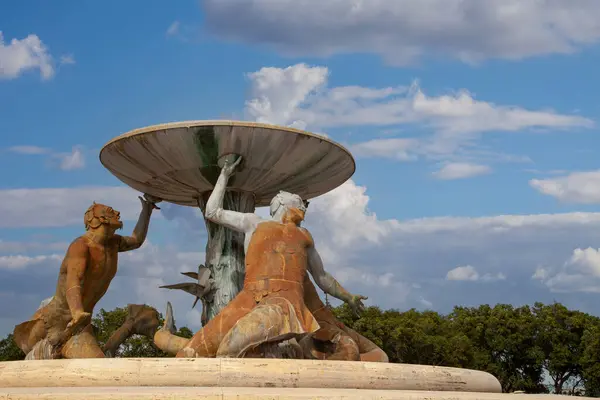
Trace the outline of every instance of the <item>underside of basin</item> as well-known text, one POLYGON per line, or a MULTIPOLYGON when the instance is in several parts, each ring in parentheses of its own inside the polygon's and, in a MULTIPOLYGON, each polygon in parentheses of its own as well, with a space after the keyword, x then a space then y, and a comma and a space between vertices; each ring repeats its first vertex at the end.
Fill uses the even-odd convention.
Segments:
POLYGON ((256 207, 268 205, 271 199, 281 190, 296 193, 306 200, 321 195, 339 186, 351 177, 355 170, 355 160, 345 148, 323 136, 290 128, 249 122, 227 121, 189 121, 151 126, 131 131, 113 139, 103 147, 100 153, 100 162, 113 174, 124 183, 141 192, 150 194, 179 205, 196 206, 203 194, 212 190, 220 172, 219 159, 227 154, 237 154, 243 156, 243 164, 231 179, 228 186, 231 190, 253 193, 256 207))

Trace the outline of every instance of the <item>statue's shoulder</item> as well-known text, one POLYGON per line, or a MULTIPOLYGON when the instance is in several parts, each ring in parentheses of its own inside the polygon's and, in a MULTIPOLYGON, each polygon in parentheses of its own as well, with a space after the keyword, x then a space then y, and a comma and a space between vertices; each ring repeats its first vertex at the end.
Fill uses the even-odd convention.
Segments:
POLYGON ((262 220, 258 221, 255 229, 266 229, 281 225, 281 224, 275 221, 260 219, 262 220))
POLYGON ((309 230, 303 227, 298 227, 299 231, 304 235, 309 242, 310 245, 314 245, 314 240, 309 230))
POLYGON ((73 240, 71 243, 71 245, 83 245, 87 246, 88 245, 88 241, 85 235, 81 235, 73 240))
POLYGON ((88 249, 89 247, 88 241, 86 237, 82 235, 73 240, 70 245, 68 250, 70 251, 74 251, 82 249, 88 249))

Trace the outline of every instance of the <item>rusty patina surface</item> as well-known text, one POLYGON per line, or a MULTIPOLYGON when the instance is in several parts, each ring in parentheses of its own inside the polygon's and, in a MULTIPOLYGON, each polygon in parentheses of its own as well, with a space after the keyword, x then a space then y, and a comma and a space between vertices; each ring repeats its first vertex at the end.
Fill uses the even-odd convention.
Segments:
MULTIPOLYGON (((390 362, 384 351, 371 341, 345 325, 337 319, 331 310, 321 299, 314 285, 307 275, 304 280, 304 302, 319 324, 319 330, 301 340, 300 345, 301 354, 299 358, 327 360, 390 362)), ((161 331, 155 337, 155 341, 159 342, 157 346, 170 354, 174 355, 188 344, 186 339, 175 336, 174 329, 161 331)), ((185 284, 170 285, 169 288, 183 290, 193 295, 205 289, 203 286, 196 283, 183 283, 185 284)), ((264 354, 263 349, 259 347, 255 351, 246 353, 246 357, 262 358, 264 354)), ((167 307, 167 319, 172 315, 172 309, 169 303, 167 307)), ((183 273, 197 279, 198 273, 183 273)))

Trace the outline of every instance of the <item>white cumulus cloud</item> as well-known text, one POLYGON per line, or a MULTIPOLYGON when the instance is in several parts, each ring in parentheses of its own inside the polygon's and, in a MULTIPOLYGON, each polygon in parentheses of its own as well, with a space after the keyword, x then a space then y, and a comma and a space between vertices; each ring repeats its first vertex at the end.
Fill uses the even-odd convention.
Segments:
POLYGON ((533 179, 529 181, 529 185, 541 193, 554 197, 563 202, 586 204, 596 204, 600 203, 600 170, 598 171, 576 172, 570 174, 552 178, 544 179, 533 179))
POLYGON ((583 292, 600 293, 600 249, 589 246, 585 248, 577 248, 573 250, 571 255, 562 266, 542 267, 537 268, 535 272, 532 276, 532 279, 541 281, 543 283, 554 292, 583 292))
POLYGON ((59 168, 64 171, 68 171, 85 168, 85 159, 81 147, 74 147, 71 153, 63 154, 57 154, 56 156, 59 160, 59 168))
POLYGON ((13 153, 27 155, 37 155, 46 154, 50 152, 50 149, 42 147, 37 146, 26 145, 22 145, 18 146, 12 146, 7 150, 13 153))
POLYGON ((491 173, 492 169, 488 166, 484 165, 480 165, 468 163, 448 163, 444 165, 438 170, 432 174, 438 179, 445 180, 451 180, 468 178, 487 174, 491 173))
POLYGON ((570 54, 600 41, 600 3, 593 0, 427 0, 332 0, 328 1, 312 0, 202 0, 202 6, 207 28, 224 39, 264 45, 274 49, 285 55, 324 56, 348 53, 366 53, 377 54, 393 65, 404 65, 416 62, 421 59, 446 57, 468 63, 475 63, 488 59, 518 60, 528 57, 552 54, 570 54))
POLYGON ((8 189, 0 190, 0 215, 4 216, 0 220, 0 228, 49 227, 58 227, 76 225, 83 226, 83 214, 93 201, 109 205, 120 211, 124 220, 136 220, 142 207, 138 198, 139 193, 127 187, 108 187, 91 186, 87 187, 68 188, 8 189))
POLYGON ((24 255, 20 255, 0 256, 0 269, 20 269, 50 261, 51 264, 61 263, 62 258, 59 254, 47 255, 49 256, 44 255, 34 256, 32 257, 24 255))
MULTIPOLYGON (((474 95, 463 89, 451 94, 427 95, 415 81, 407 86, 376 88, 355 86, 329 87, 327 83, 330 72, 326 67, 297 64, 284 68, 266 67, 248 75, 250 80, 250 98, 246 103, 246 114, 257 121, 317 130, 345 127, 376 127, 385 128, 401 126, 417 127, 426 134, 410 137, 376 137, 363 142, 351 144, 350 148, 359 157, 383 157, 401 161, 409 161, 422 156, 437 159, 475 154, 473 146, 485 132, 518 132, 536 129, 578 129, 593 127, 595 122, 582 116, 562 114, 546 110, 531 110, 511 105, 500 105, 476 99, 474 95)), ((516 161, 520 157, 496 155, 496 159, 516 161)), ((490 154, 480 151, 479 155, 490 158, 490 154)), ((477 172, 482 173, 484 167, 480 166, 477 172)))
POLYGON ((446 280, 453 281, 474 281, 491 282, 501 280, 505 280, 506 276, 501 272, 495 273, 497 274, 486 273, 482 275, 471 265, 466 265, 457 267, 447 272, 446 276, 446 280))
POLYGON ((18 145, 7 148, 7 150, 12 153, 18 154, 35 156, 44 155, 48 157, 51 164, 64 171, 69 171, 84 168, 85 166, 85 157, 82 146, 74 146, 71 151, 67 153, 63 152, 56 152, 49 148, 32 145, 18 145))
POLYGON ((479 279, 479 275, 475 268, 469 265, 464 266, 459 266, 447 272, 446 278, 447 280, 464 281, 475 281, 479 279))
POLYGON ((10 42, 5 43, 3 34, 0 30, 0 79, 13 79, 18 77, 24 72, 30 70, 38 70, 43 79, 50 79, 54 74, 54 69, 51 56, 46 46, 37 35, 31 34, 22 39, 13 38, 10 42))

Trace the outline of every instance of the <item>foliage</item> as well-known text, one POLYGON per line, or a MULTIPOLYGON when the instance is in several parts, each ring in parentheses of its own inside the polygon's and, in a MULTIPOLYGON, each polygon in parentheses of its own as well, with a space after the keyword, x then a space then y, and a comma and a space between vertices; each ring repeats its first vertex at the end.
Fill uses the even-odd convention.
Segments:
POLYGON ((437 365, 467 368, 486 371, 499 378, 504 392, 523 391, 530 393, 545 393, 582 394, 600 397, 600 319, 578 311, 569 310, 561 304, 546 305, 537 303, 532 306, 516 307, 504 304, 494 306, 484 305, 473 308, 456 306, 449 315, 444 316, 432 311, 409 310, 404 312, 393 310, 382 311, 376 307, 369 307, 360 319, 356 318, 348 307, 344 305, 334 308, 334 312, 340 320, 377 344, 388 354, 391 362, 437 365), (550 384, 544 380, 548 375, 550 384))
POLYGON ((590 318, 590 323, 586 328, 582 336, 582 347, 583 349, 580 362, 582 371, 583 385, 585 389, 586 396, 591 397, 600 397, 600 320, 597 318, 590 318))
POLYGON ((19 349, 14 341, 13 334, 9 334, 5 339, 0 340, 0 361, 11 361, 22 360, 25 358, 25 354, 19 349))
MULTIPOLYGON (((562 393, 566 383, 572 382, 572 385, 577 386, 582 382, 582 375, 581 358, 584 350, 582 340, 586 327, 590 321, 590 316, 578 311, 572 311, 560 304, 544 305, 540 303, 536 303, 533 308, 538 326, 538 342, 543 352, 543 366, 548 372, 552 381, 554 393, 562 393)), ((572 390, 577 388, 571 386, 572 390)))
POLYGON ((472 362, 468 367, 490 372, 499 379, 505 392, 510 392, 520 390, 537 393, 545 391, 542 384, 542 367, 543 355, 537 341, 536 322, 528 306, 516 308, 510 305, 499 304, 492 308, 486 305, 475 308, 456 307, 448 317, 452 325, 451 331, 464 333, 472 345, 472 362))

